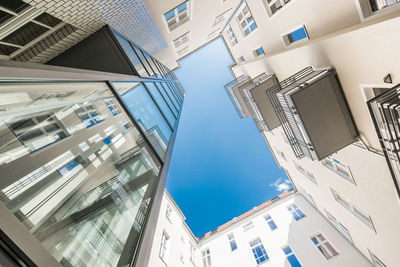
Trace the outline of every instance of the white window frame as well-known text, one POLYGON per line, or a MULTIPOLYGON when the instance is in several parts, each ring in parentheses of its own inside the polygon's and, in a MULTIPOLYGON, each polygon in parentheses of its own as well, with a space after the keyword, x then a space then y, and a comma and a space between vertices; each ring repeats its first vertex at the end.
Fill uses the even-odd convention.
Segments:
POLYGON ((288 245, 284 245, 286 246, 281 247, 282 251, 285 256, 287 261, 289 262, 290 266, 292 266, 288 258, 293 255, 296 259, 298 263, 299 262, 301 264, 297 257, 294 253, 292 248, 288 245), (287 248, 288 248, 292 251, 291 252, 287 254, 283 251, 287 248))
POLYGON ((228 240, 230 245, 231 251, 234 251, 238 249, 237 243, 235 237, 233 233, 229 233, 227 236, 228 240), (235 247, 234 249, 233 247, 233 243, 235 247))
POLYGON ((389 267, 385 264, 384 264, 382 260, 379 259, 381 258, 379 258, 373 253, 368 249, 368 251, 370 255, 371 259, 373 263, 376 267, 389 267))
POLYGON ((172 43, 173 43, 175 48, 178 48, 189 41, 190 41, 191 37, 191 33, 192 32, 188 31, 186 32, 173 40, 172 43))
POLYGON ((353 244, 353 241, 350 234, 349 230, 339 221, 329 212, 325 209, 325 213, 326 213, 328 219, 331 223, 351 244, 353 244))
MULTIPOLYGON (((177 29, 184 24, 190 21, 192 17, 192 13, 193 7, 192 0, 187 0, 182 2, 174 8, 163 13, 161 15, 165 25, 169 33, 172 32, 177 29), (180 19, 180 15, 178 9, 182 4, 186 3, 186 14, 187 16, 182 20, 180 19), (173 11, 174 12, 174 16, 173 16, 167 20, 168 19, 164 16, 167 14, 171 12, 173 11), (175 20, 174 26, 170 25, 172 26, 170 27, 168 22, 174 20, 175 20)), ((181 14, 183 13, 182 11, 181 14)))
POLYGON ((269 4, 268 1, 269 0, 263 0, 264 6, 268 15, 270 18, 272 17, 284 8, 290 3, 295 0, 271 0, 269 4), (272 11, 272 8, 270 8, 276 4, 276 3, 280 3, 281 4, 281 8, 277 9, 274 14, 272 11))
POLYGON ((309 33, 305 25, 305 23, 302 23, 292 28, 281 35, 282 40, 286 48, 290 47, 301 44, 301 43, 308 42, 310 39, 309 33), (304 28, 307 38, 303 38, 303 39, 292 42, 291 43, 288 37, 288 35, 289 35, 295 31, 301 29, 299 28, 304 28))
POLYGON ((334 245, 320 232, 315 234, 310 237, 311 241, 315 246, 318 249, 319 253, 323 255, 326 260, 329 260, 334 257, 340 255, 340 254, 334 245), (322 248, 329 253, 328 257, 321 251, 323 250, 319 248, 322 247, 322 248), (332 252, 326 244, 330 244, 329 245, 334 251, 332 252), (317 244, 316 245, 312 240, 314 237, 317 242, 317 244), (320 235, 322 236, 324 240, 321 240, 319 236, 320 235))
POLYGON ((210 249, 208 248, 204 249, 201 252, 202 257, 202 261, 203 267, 211 267, 211 256, 210 249))
POLYGON ((227 35, 232 47, 236 46, 238 43, 237 37, 236 36, 230 24, 227 29, 227 35))
POLYGON ((341 162, 341 161, 334 157, 330 156, 327 157, 321 161, 321 164, 341 177, 351 184, 356 185, 354 178, 352 174, 348 165, 341 162))
POLYGON ((177 51, 178 58, 179 57, 181 57, 186 54, 189 50, 189 45, 186 46, 180 50, 177 51))
POLYGON ((273 231, 279 228, 278 227, 277 225, 270 214, 266 214, 265 213, 264 218, 269 227, 270 231, 273 231), (271 225, 268 223, 271 222, 275 225, 275 229, 272 229, 271 225))
POLYGON ((244 37, 245 38, 250 35, 255 31, 256 31, 258 27, 253 15, 252 15, 251 11, 246 2, 245 1, 236 13, 237 13, 235 16, 239 27, 244 37), (250 24, 251 26, 254 23, 256 27, 253 31, 250 26, 250 24), (247 20, 250 19, 250 18, 254 19, 252 23, 248 23, 247 20), (242 25, 243 20, 244 22, 245 20, 247 25, 244 28, 242 25), (245 15, 243 12, 244 8, 245 10, 247 8, 248 11, 245 15), (250 32, 247 35, 246 32, 247 28, 250 32), (242 18, 240 20, 240 16, 241 14, 242 18))
POLYGON ((221 28, 219 28, 213 31, 208 35, 207 40, 210 40, 214 38, 218 37, 219 33, 221 30, 221 28))
POLYGON ((167 264, 168 257, 169 243, 170 236, 165 232, 167 231, 163 231, 160 246, 159 257, 161 258, 163 262, 167 264))
POLYGON ((313 198, 310 194, 305 191, 305 189, 298 185, 297 186, 298 190, 301 192, 308 202, 309 201, 316 209, 316 205, 315 202, 313 198))
POLYGON ((313 184, 318 185, 316 181, 315 177, 311 172, 304 168, 299 164, 295 161, 293 159, 293 162, 297 170, 305 177, 313 183, 313 184))
POLYGON ((253 54, 253 55, 255 58, 265 55, 265 52, 262 46, 261 45, 256 48, 252 50, 253 54), (261 47, 262 53, 263 54, 258 54, 258 51, 261 47))
POLYGON ((355 0, 356 5, 361 21, 367 20, 379 17, 388 15, 392 13, 394 13, 400 10, 400 5, 399 3, 389 6, 383 8, 376 11, 373 11, 370 4, 369 0, 355 0))
POLYGON ((219 15, 215 17, 212 27, 214 27, 225 21, 227 18, 228 12, 229 12, 233 9, 231 8, 230 8, 219 15))
POLYGON ((250 242, 249 243, 250 247, 252 250, 253 255, 257 263, 257 265, 260 265, 265 263, 269 261, 270 259, 267 252, 266 251, 260 238, 257 238, 250 242), (263 253, 264 254, 260 257, 258 257, 254 251, 257 247, 262 247, 260 248, 263 253), (258 263, 257 260, 262 257, 266 257, 267 259, 265 261, 258 263))
POLYGON ((300 209, 296 203, 294 203, 292 204, 287 207, 293 218, 297 221, 298 221, 306 217, 307 217, 305 213, 304 213, 302 209, 300 209), (297 220, 295 214, 297 214, 300 218, 298 219, 297 220), (301 214, 299 214, 298 209, 303 215, 305 216, 301 216, 301 214), (293 210, 290 210, 291 209, 293 210))
POLYGON ((376 232, 371 216, 370 216, 365 212, 353 203, 344 198, 343 196, 333 189, 331 187, 331 191, 334 198, 338 203, 349 211, 362 222, 372 230, 376 232))
POLYGON ((191 241, 190 243, 190 256, 189 258, 192 264, 195 265, 195 260, 196 262, 195 255, 195 246, 191 241))
POLYGON ((167 205, 166 211, 165 215, 169 222, 172 223, 171 217, 172 215, 173 209, 169 206, 171 205, 167 205))
POLYGON ((254 224, 253 222, 249 222, 245 224, 242 226, 242 227, 245 232, 250 230, 250 229, 254 228, 254 224))
POLYGON ((239 56, 237 59, 237 63, 240 64, 244 62, 245 62, 244 56, 239 56))

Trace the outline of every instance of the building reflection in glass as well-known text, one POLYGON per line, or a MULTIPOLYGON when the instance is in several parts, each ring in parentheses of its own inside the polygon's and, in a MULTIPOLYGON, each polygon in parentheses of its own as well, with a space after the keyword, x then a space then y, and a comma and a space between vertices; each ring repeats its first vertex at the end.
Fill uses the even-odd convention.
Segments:
MULTIPOLYGON (((65 266, 114 266, 128 264, 132 260, 153 193, 158 182, 160 164, 111 92, 106 83, 4 83, 0 85, 0 173, 4 174, 0 180, 0 199, 15 215, 42 243, 51 254, 65 266)), ((157 124, 160 128, 148 128, 147 132, 152 134, 159 147, 165 152, 167 141, 163 126, 157 124)), ((153 120, 148 120, 145 113, 141 113, 146 123, 153 120)))

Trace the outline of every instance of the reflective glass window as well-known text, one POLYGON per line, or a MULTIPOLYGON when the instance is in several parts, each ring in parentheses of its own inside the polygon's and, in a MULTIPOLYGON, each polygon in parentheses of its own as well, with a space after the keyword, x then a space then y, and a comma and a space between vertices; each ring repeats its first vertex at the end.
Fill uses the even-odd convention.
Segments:
POLYGON ((140 59, 146 70, 148 74, 148 76, 154 76, 154 73, 151 68, 149 64, 143 54, 141 50, 141 49, 138 48, 132 44, 135 51, 137 55, 140 59))
POLYGON ((174 103, 175 107, 177 107, 178 110, 180 106, 180 104, 177 99, 171 88, 169 87, 167 83, 162 83, 162 84, 164 87, 167 93, 170 97, 171 101, 174 103))
POLYGON ((158 181, 158 176, 161 165, 127 115, 124 111, 116 115, 111 111, 123 110, 106 84, 101 82, 75 83, 60 83, 10 83, 0 84, 0 134, 1 138, 0 157, 0 173, 4 174, 0 180, 0 199, 55 258, 64 266, 122 266, 129 265, 134 255, 123 251, 135 251, 149 207, 152 194, 149 190, 154 190, 158 181), (113 109, 109 109, 110 99, 113 104, 113 109))
POLYGON ((174 102, 171 100, 171 96, 167 93, 167 89, 164 87, 162 83, 155 83, 160 90, 161 94, 163 95, 166 100, 168 104, 173 110, 173 111, 176 116, 178 113, 178 106, 176 106, 174 102))
POLYGON ((127 55, 131 62, 134 67, 138 73, 140 77, 148 77, 149 75, 143 65, 134 51, 128 40, 127 40, 116 32, 114 32, 115 35, 121 46, 127 55))
POLYGON ((128 109, 142 129, 153 146, 162 159, 164 158, 167 147, 172 131, 167 122, 164 118, 142 83, 128 82, 129 83, 124 82, 120 83, 114 81, 112 85, 116 88, 128 109))
POLYGON ((172 112, 171 107, 169 107, 160 92, 158 87, 153 83, 145 83, 146 86, 155 100, 166 118, 171 126, 174 126, 176 119, 173 113, 172 112))

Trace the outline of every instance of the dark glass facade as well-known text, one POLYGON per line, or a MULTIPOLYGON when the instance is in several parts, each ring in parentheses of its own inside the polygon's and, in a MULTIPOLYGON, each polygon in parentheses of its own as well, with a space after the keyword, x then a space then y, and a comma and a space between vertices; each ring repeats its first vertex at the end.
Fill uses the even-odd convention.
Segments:
MULTIPOLYGON (((168 147, 173 145, 171 141, 178 124, 179 114, 183 103, 184 91, 179 83, 166 67, 120 35, 115 34, 124 52, 142 78, 137 77, 131 81, 60 81, 56 82, 32 80, 5 81, 4 77, 0 78, 0 174, 0 204, 5 206, 62 266, 131 266, 136 256, 147 217, 152 207, 155 193, 165 161, 168 147), (152 76, 149 80, 141 79, 152 76)), ((11 220, 10 216, 3 219, 11 220)))

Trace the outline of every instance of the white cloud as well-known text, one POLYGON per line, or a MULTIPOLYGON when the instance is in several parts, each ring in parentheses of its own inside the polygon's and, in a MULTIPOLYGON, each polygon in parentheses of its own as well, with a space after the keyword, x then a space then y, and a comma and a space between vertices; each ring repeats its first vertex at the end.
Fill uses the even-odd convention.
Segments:
POLYGON ((271 187, 275 187, 276 190, 280 192, 283 192, 288 190, 292 187, 291 182, 287 179, 279 178, 272 184, 270 184, 271 187))

